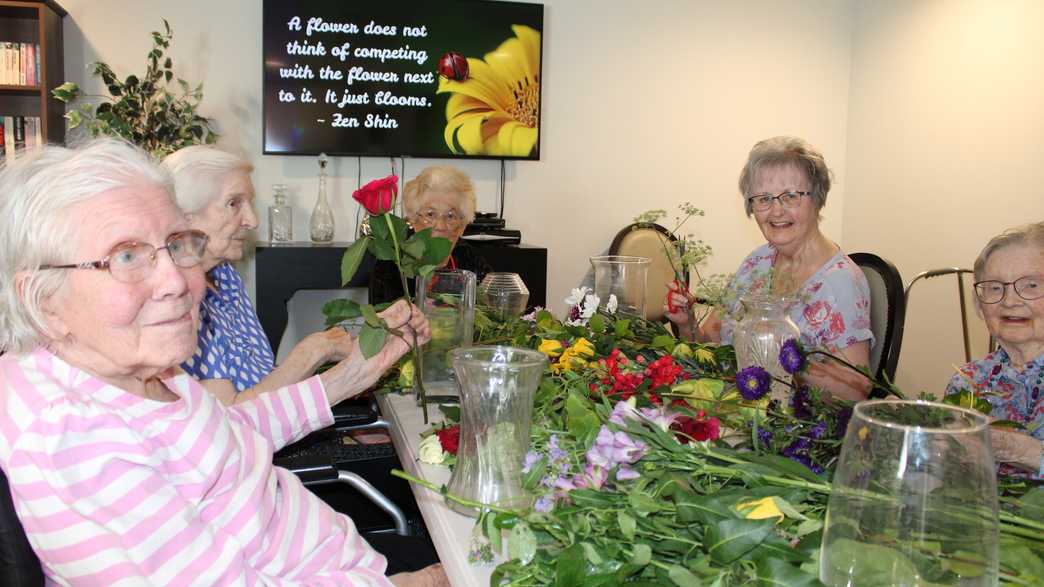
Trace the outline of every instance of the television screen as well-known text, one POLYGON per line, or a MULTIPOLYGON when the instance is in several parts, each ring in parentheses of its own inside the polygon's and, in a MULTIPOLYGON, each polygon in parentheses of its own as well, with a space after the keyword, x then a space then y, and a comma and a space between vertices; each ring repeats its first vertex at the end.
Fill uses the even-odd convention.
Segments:
POLYGON ((264 0, 263 15, 263 141, 265 154, 332 155, 539 159, 543 4, 476 0, 425 2, 390 0, 264 0))

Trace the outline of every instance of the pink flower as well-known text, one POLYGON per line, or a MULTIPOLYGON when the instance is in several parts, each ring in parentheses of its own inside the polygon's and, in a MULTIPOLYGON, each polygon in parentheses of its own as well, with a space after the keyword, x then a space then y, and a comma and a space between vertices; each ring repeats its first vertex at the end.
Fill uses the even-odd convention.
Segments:
POLYGON ((824 300, 819 300, 805 307, 804 312, 804 316, 811 326, 817 327, 828 319, 831 313, 831 308, 829 303, 824 300))
POLYGON ((352 197, 361 204, 370 215, 378 215, 388 212, 392 209, 398 190, 397 186, 398 178, 395 174, 381 179, 373 180, 354 192, 352 197))

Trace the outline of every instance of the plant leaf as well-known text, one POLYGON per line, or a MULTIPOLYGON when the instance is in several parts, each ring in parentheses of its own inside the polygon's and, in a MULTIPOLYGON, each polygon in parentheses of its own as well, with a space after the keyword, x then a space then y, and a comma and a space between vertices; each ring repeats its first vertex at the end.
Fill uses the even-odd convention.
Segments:
POLYGON ((758 584, 765 587, 808 587, 821 585, 817 577, 804 572, 794 565, 779 559, 765 557, 758 560, 756 564, 756 569, 758 584))
POLYGON ((359 344, 364 357, 368 359, 378 354, 383 347, 388 332, 383 328, 374 327, 368 324, 364 324, 359 335, 359 344))
POLYGON ((704 542, 708 553, 716 562, 727 564, 736 560, 761 543, 772 530, 775 522, 771 520, 724 519, 706 527, 704 542))
POLYGON ((635 535, 636 525, 635 519, 624 511, 620 510, 617 514, 617 520, 623 537, 629 541, 633 540, 635 535))
POLYGON ((519 521, 509 532, 507 545, 508 547, 508 554, 512 559, 517 559, 524 565, 528 565, 533 559, 536 553, 537 541, 532 529, 524 521, 519 521))
POLYGON ((355 275, 365 255, 370 238, 369 236, 359 239, 352 243, 345 251, 342 257, 341 264, 341 277, 342 287, 347 285, 355 275))
POLYGON ((691 572, 687 569, 678 565, 671 565, 667 575, 673 583, 681 587, 699 587, 704 584, 691 572))
POLYGON ((579 544, 574 544, 561 552, 556 561, 555 585, 558 587, 571 587, 582 584, 585 574, 585 563, 582 548, 579 544))

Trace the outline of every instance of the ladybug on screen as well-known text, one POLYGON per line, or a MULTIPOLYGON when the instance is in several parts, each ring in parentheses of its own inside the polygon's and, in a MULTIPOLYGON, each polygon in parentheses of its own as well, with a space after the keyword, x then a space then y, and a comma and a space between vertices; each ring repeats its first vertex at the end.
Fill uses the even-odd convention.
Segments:
POLYGON ((460 53, 451 51, 445 53, 438 62, 437 69, 440 76, 449 80, 461 82, 466 81, 469 76, 469 65, 466 57, 460 53))

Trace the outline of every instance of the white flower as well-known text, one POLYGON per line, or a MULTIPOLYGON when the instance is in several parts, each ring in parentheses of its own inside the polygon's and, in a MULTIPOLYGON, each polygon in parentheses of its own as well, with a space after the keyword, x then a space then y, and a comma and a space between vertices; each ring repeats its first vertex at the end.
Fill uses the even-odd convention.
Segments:
POLYGON ((589 290, 585 285, 581 287, 572 289, 570 295, 565 299, 565 303, 571 307, 577 305, 583 301, 589 290))
POLYGON ((618 306, 618 302, 617 298, 614 294, 610 294, 609 299, 606 305, 606 311, 610 314, 615 314, 618 306))
POLYGON ((442 464, 445 459, 446 455, 442 448, 441 443, 437 435, 431 434, 423 439, 420 443, 419 448, 419 458, 421 462, 428 464, 437 465, 442 464))
POLYGON ((600 298, 592 292, 591 294, 587 294, 581 308, 581 315, 585 320, 594 315, 600 302, 600 298))

